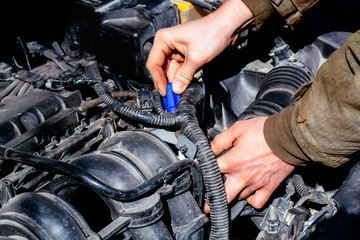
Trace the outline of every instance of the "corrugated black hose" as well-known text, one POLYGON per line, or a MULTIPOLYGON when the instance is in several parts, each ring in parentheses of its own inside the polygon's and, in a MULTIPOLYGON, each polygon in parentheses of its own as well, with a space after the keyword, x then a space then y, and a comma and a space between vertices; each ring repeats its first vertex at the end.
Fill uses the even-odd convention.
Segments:
POLYGON ((227 202, 221 174, 217 164, 216 159, 205 135, 199 126, 196 116, 196 112, 195 105, 202 99, 203 93, 202 89, 199 85, 193 84, 183 93, 178 103, 175 113, 181 115, 181 122, 180 124, 183 134, 195 144, 197 148, 197 158, 202 172, 206 190, 207 190, 210 209, 211 230, 210 239, 229 239, 229 220, 227 202))
MULTIPOLYGON (((117 101, 108 91, 105 84, 94 79, 89 79, 93 82, 99 82, 92 86, 102 101, 112 109, 124 117, 149 125, 162 127, 169 126, 180 126, 184 135, 192 141, 197 146, 197 157, 202 172, 205 185, 207 191, 210 208, 211 230, 210 239, 229 239, 229 221, 227 204, 225 192, 220 172, 214 155, 206 137, 199 126, 196 116, 196 112, 195 105, 200 102, 203 97, 203 92, 201 86, 192 83, 182 95, 179 101, 176 111, 172 114, 162 114, 161 109, 155 109, 159 114, 146 113, 129 107, 117 101)), ((88 78, 83 72, 65 61, 65 59, 54 51, 43 46, 35 42, 27 43, 28 49, 32 52, 37 52, 45 56, 58 64, 61 69, 77 73, 86 79, 88 78)))
POLYGON ((289 65, 274 67, 270 72, 266 74, 257 94, 255 99, 241 114, 238 119, 241 120, 251 119, 252 118, 262 116, 269 116, 277 113, 288 106, 294 103, 297 99, 292 98, 295 92, 304 84, 310 81, 311 77, 307 71, 297 66, 289 65))
POLYGON ((325 192, 325 191, 314 188, 309 186, 305 184, 301 176, 297 174, 295 174, 291 179, 296 190, 299 194, 301 197, 296 204, 296 206, 300 206, 303 202, 308 201, 320 204, 329 204, 330 201, 332 197, 336 192, 336 190, 332 191, 325 192))
POLYGON ((103 83, 98 83, 93 86, 95 91, 98 95, 100 99, 114 111, 118 113, 122 116, 142 123, 147 124, 154 126, 175 126, 177 122, 177 116, 168 114, 167 115, 163 114, 164 115, 153 114, 141 111, 127 106, 121 103, 112 97, 105 84, 103 83))
POLYGON ((203 176, 205 187, 208 194, 210 208, 211 230, 210 239, 229 239, 229 220, 227 204, 225 192, 220 171, 217 164, 216 159, 205 135, 199 125, 196 116, 196 110, 195 106, 203 99, 203 92, 201 86, 194 84, 190 85, 183 93, 177 105, 177 110, 173 113, 160 115, 142 112, 138 110, 125 106, 112 97, 108 91, 104 83, 96 83, 93 87, 104 103, 111 107, 112 110, 117 112, 123 116, 142 123, 160 127, 169 126, 180 126, 182 133, 196 145, 197 149, 197 157, 203 176))
POLYGON ((162 106, 161 99, 158 89, 157 91, 156 89, 152 91, 152 95, 153 103, 156 113, 160 114, 158 115, 164 115, 162 114, 166 113, 164 108, 162 106))

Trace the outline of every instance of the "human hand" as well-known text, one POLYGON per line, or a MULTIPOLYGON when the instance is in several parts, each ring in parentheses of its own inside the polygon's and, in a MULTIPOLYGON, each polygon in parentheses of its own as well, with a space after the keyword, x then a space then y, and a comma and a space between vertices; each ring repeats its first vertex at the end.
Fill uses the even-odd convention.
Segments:
MULTIPOLYGON (((286 177, 293 171, 295 167, 283 161, 275 155, 273 153, 267 144, 263 133, 264 123, 268 117, 260 117, 236 122, 233 126, 219 134, 215 137, 211 144, 212 150, 216 156, 226 150, 231 149, 217 159, 220 171, 226 175, 225 189, 228 201, 229 203, 238 195, 238 199, 246 199, 248 203, 255 208, 262 208, 273 192, 286 177)), ((207 205, 204 210, 207 211, 207 205)))
POLYGON ((197 70, 202 66, 209 62, 222 52, 231 42, 237 29, 244 26, 252 20, 252 14, 245 4, 239 0, 227 0, 218 10, 202 18, 168 28, 160 30, 156 33, 153 46, 148 58, 146 65, 154 80, 155 86, 163 97, 166 93, 166 85, 168 81, 172 82, 173 90, 176 94, 181 94, 189 84, 197 70))

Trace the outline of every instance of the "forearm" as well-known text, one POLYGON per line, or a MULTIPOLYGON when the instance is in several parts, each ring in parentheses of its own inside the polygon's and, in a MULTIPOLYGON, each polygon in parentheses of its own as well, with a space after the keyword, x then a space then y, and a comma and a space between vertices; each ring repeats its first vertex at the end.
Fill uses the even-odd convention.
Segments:
POLYGON ((272 151, 283 160, 289 163, 299 165, 306 165, 306 161, 313 161, 320 162, 329 166, 336 167, 348 161, 350 155, 360 150, 360 68, 359 64, 360 56, 360 31, 353 34, 341 48, 334 52, 319 70, 312 84, 295 104, 280 113, 269 118, 265 124, 264 131, 265 137, 272 151), (276 131, 272 128, 277 127, 276 131))

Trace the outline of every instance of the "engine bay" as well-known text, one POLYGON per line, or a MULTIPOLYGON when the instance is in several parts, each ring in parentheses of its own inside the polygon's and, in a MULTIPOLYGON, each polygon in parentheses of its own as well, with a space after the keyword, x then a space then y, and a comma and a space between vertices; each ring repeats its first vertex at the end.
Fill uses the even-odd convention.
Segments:
MULTIPOLYGON (((305 25, 298 31, 290 34, 281 30, 266 33, 266 38, 259 37, 262 33, 244 32, 238 40, 238 44, 198 71, 188 89, 181 95, 175 111, 169 113, 163 106, 162 99, 153 84, 145 65, 156 31, 163 28, 181 24, 180 14, 176 4, 169 1, 80 0, 55 3, 71 7, 62 18, 63 32, 58 28, 60 37, 45 33, 21 36, 9 34, 9 42, 16 41, 16 47, 5 50, 0 65, 0 239, 223 239, 309 239, 318 226, 336 214, 338 207, 332 196, 341 188, 355 187, 353 180, 360 174, 356 167, 345 166, 336 173, 339 178, 333 179, 334 170, 320 167, 313 172, 301 169, 284 182, 263 209, 254 209, 243 200, 227 204, 221 175, 209 144, 216 135, 229 127, 236 121, 275 114, 296 101, 292 97, 298 88, 312 79, 323 62, 345 42, 351 31, 339 30, 321 32, 312 30, 304 34, 305 25), (210 215, 203 212, 204 202, 210 203, 210 215), (323 173, 320 177, 314 173, 320 169, 323 173)), ((218 1, 189 1, 202 10, 209 13, 218 7, 218 1)), ((38 14, 37 5, 32 8, 38 14)))

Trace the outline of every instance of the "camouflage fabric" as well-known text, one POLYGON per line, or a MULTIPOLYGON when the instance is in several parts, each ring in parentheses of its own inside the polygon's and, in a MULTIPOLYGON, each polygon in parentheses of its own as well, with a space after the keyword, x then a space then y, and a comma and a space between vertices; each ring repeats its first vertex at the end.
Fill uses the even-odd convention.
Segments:
POLYGON ((286 26, 291 28, 291 29, 295 28, 296 24, 302 19, 303 13, 313 6, 313 5, 320 0, 242 0, 249 8, 253 14, 254 18, 254 30, 260 29, 264 22, 276 13, 278 13, 286 22, 286 26))
POLYGON ((314 80, 300 89, 297 96, 298 100, 294 105, 288 107, 278 114, 270 117, 265 123, 264 132, 266 140, 273 152, 279 157, 290 164, 299 165, 305 165, 309 161, 321 162, 322 164, 333 167, 337 167, 348 161, 350 156, 360 150, 360 34, 360 30, 348 38, 347 42, 332 54, 319 70, 315 76, 314 80))

